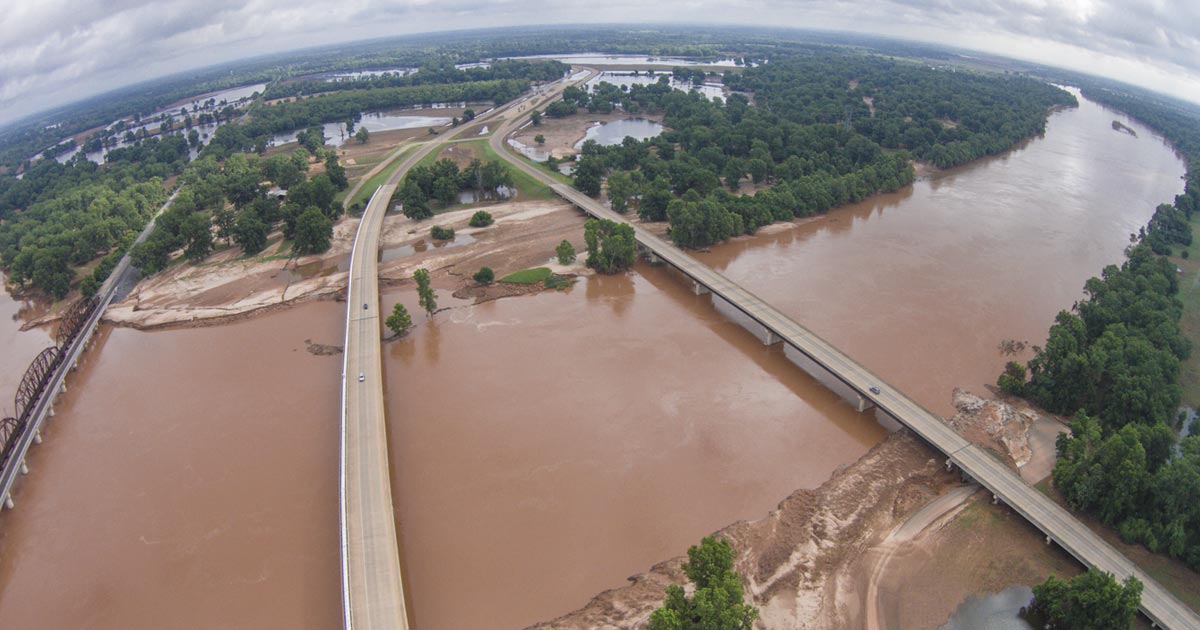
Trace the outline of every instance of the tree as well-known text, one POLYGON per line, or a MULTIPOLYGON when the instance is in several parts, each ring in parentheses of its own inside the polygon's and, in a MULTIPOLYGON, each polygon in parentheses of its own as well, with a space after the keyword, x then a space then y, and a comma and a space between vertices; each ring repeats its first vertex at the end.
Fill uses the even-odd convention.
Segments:
POLYGON ((494 272, 490 267, 484 266, 479 269, 473 276, 475 282, 481 285, 490 285, 494 280, 494 272))
POLYGON ((355 134, 354 137, 359 144, 366 144, 369 140, 369 130, 365 127, 360 127, 355 134))
POLYGON ((1006 365, 1005 372, 1001 374, 998 380, 998 386, 1006 393, 1010 395, 1019 396, 1023 394, 1026 377, 1026 370, 1025 366, 1015 361, 1009 361, 1006 365))
POLYGON ((535 143, 539 145, 544 145, 546 139, 543 134, 537 134, 534 138, 535 143))
POLYGON ((433 213, 428 204, 426 195, 418 183, 410 175, 405 181, 399 192, 404 215, 409 218, 415 220, 426 219, 432 217, 433 213))
MULTIPOLYGON (((348 186, 348 179, 344 168, 339 162, 336 153, 330 152, 325 161, 326 173, 331 184, 338 190, 345 190, 348 186)), ((332 203, 332 195, 329 202, 332 203)), ((316 179, 314 176, 314 183, 316 179)))
POLYGON ((436 292, 431 288, 429 272, 422 268, 415 271, 413 277, 417 284, 417 288, 419 301, 419 305, 426 311, 427 317, 431 316, 437 311, 436 292))
POLYGON ((556 255, 559 263, 563 265, 571 264, 576 258, 576 252, 573 246, 569 241, 564 239, 556 248, 556 255))
POLYGON ((485 211, 481 210, 475 212, 471 217, 469 221, 469 226, 480 228, 490 226, 494 221, 492 215, 485 211))
POLYGON ((188 215, 180 225, 182 235, 186 242, 185 257, 194 261, 204 260, 211 252, 213 244, 210 216, 203 212, 196 212, 188 215))
POLYGON ((540 112, 534 111, 531 115, 531 119, 532 125, 536 127, 541 126, 542 122, 542 116, 540 112))
POLYGON ((297 218, 294 250, 300 255, 324 252, 330 248, 332 236, 332 221, 316 207, 310 207, 297 218))
POLYGON ((459 187, 459 183, 457 177, 446 175, 435 180, 434 185, 433 198, 445 205, 449 205, 458 199, 459 187))
POLYGON ((1024 614, 1037 627, 1044 627, 1054 630, 1109 630, 1131 627, 1139 606, 1143 585, 1133 576, 1129 576, 1123 584, 1118 584, 1112 575, 1094 568, 1087 572, 1065 581, 1051 575, 1044 583, 1034 586, 1034 599, 1024 614))
POLYGON ((441 226, 433 226, 431 229, 431 237, 436 240, 448 240, 454 238, 455 232, 452 228, 445 228, 441 226))
MULTIPOLYGON (((411 317, 406 308, 403 304, 397 303, 394 307, 392 313, 385 319, 385 324, 392 332, 394 336, 400 337, 408 333, 413 324, 411 317)), ((360 132, 364 129, 360 127, 360 132)))
POLYGON ((631 267, 636 257, 636 242, 633 228, 627 224, 614 222, 604 219, 591 219, 585 223, 585 240, 589 254, 587 264, 601 273, 612 274, 625 270, 631 267))
POLYGON ((574 174, 574 186, 579 190, 585 194, 592 197, 597 197, 601 191, 601 184, 603 169, 599 159, 584 158, 578 162, 574 174))
POLYGON ((246 255, 253 255, 262 251, 266 246, 269 227, 253 212, 244 212, 237 220, 233 233, 233 239, 246 255))
POLYGON ((728 541, 708 536, 703 539, 700 546, 691 546, 688 551, 688 561, 684 568, 686 574, 696 588, 690 600, 681 586, 673 584, 667 587, 663 606, 653 612, 647 626, 649 630, 750 630, 759 613, 754 606, 744 603, 744 595, 740 576, 733 570, 732 551, 728 541))
POLYGON ((612 209, 617 212, 623 214, 627 211, 630 199, 636 192, 636 187, 630 174, 624 171, 616 171, 610 174, 607 183, 607 191, 612 209))

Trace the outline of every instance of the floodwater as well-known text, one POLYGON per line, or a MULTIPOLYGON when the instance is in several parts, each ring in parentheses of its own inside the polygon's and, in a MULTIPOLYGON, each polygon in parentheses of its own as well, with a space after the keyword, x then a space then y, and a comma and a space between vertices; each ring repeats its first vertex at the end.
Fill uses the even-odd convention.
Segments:
POLYGON ((609 146, 621 144, 625 137, 632 137, 638 140, 645 140, 659 135, 664 129, 663 125, 656 122, 640 118, 630 118, 598 123, 588 128, 585 137, 576 144, 576 148, 580 149, 588 140, 593 140, 602 146, 609 146))
POLYGON ((789 230, 736 240, 697 256, 803 324, 935 413, 952 414, 951 391, 960 386, 984 395, 1009 359, 1031 357, 1029 350, 1014 358, 1001 355, 997 345, 1006 338, 1041 346, 1056 313, 1083 297, 1083 284, 1106 265, 1120 262, 1131 233, 1145 225, 1158 203, 1169 202, 1183 189, 1184 164, 1162 139, 1129 118, 1082 99, 1080 108, 1053 113, 1045 135, 999 157, 986 159, 919 181, 908 189, 843 208, 789 230), (1139 137, 1111 130, 1114 118, 1135 129, 1139 137))
POLYGON ((337 490, 340 355, 320 357, 306 353, 304 339, 340 345, 344 328, 344 305, 319 301, 266 317, 223 327, 148 333, 102 328, 95 347, 84 356, 44 433, 45 441, 30 451, 30 475, 19 482, 15 495, 16 509, 0 511, 0 628, 158 629, 163 628, 337 628, 341 625, 337 490))
MULTIPOLYGON (((363 113, 360 121, 355 124, 355 131, 360 128, 365 128, 371 133, 385 131, 423 127, 443 126, 451 123, 451 118, 390 113, 363 113)), ((344 122, 332 122, 323 124, 323 134, 330 146, 341 146, 353 140, 353 134, 348 134, 344 122)), ((296 142, 297 132, 289 132, 273 136, 271 143, 275 146, 296 142)))
POLYGON ((1021 609, 1030 604, 1033 598, 1032 588, 1019 584, 998 593, 969 596, 952 614, 947 624, 942 626, 940 630, 1033 630, 1032 626, 1020 617, 1021 609))
POLYGON ((0 418, 8 417, 15 413, 14 399, 16 391, 25 371, 32 359, 44 349, 54 345, 54 341, 48 330, 39 328, 23 331, 19 330, 32 313, 39 310, 39 306, 29 300, 15 299, 1 287, 7 287, 5 275, 0 274, 0 346, 3 350, 0 354, 0 418))
MULTIPOLYGON (((443 293, 439 301, 452 308, 427 321, 409 289, 384 295, 384 308, 401 299, 414 315, 415 331, 384 349, 395 498, 413 620, 422 629, 519 626, 563 614, 736 519, 761 517, 797 487, 814 487, 882 439, 883 430, 715 310, 669 271, 640 264, 632 275, 581 279, 572 289, 465 306, 443 293)), ((178 627, 331 628, 341 624, 336 488, 340 357, 306 354, 304 340, 336 345, 342 340, 344 305, 319 301, 236 325, 150 333, 106 328, 72 379, 16 493, 17 510, 0 512, 0 628, 128 628, 178 627)), ((996 345, 1006 337, 1040 344, 1055 312, 1079 298, 1084 280, 1120 257, 1128 235, 1182 188, 1183 162, 1144 126, 1085 102, 1079 109, 1053 114, 1046 134, 999 158, 984 160, 792 228, 731 242, 699 256, 819 333, 933 410, 947 413, 953 385, 982 390, 1004 364, 996 345), (1137 130, 1137 138, 1110 129, 1114 118, 1137 130)), ((17 302, 0 300, 0 339, 35 355, 47 333, 14 333, 17 302)), ((28 362, 5 352, 6 375, 28 362)))
POLYGON ((660 77, 666 76, 672 88, 686 92, 693 90, 698 91, 708 98, 719 97, 724 97, 724 85, 707 83, 700 86, 696 86, 689 82, 683 82, 673 79, 669 73, 649 74, 639 74, 635 75, 627 72, 602 72, 588 82, 587 86, 592 87, 602 82, 606 82, 616 86, 649 85, 659 82, 660 77))
POLYGON ((609 55, 594 53, 583 53, 571 55, 554 54, 514 57, 518 59, 555 59, 567 64, 604 66, 618 65, 627 66, 632 65, 651 66, 712 66, 733 68, 737 66, 737 60, 729 58, 707 61, 702 61, 691 59, 655 57, 651 56, 631 56, 609 55))
MULTIPOLYGON (((885 435, 871 414, 861 414, 791 364, 777 347, 768 348, 712 309, 709 296, 694 296, 686 283, 662 269, 641 265, 635 275, 583 278, 571 289, 453 309, 426 320, 411 289, 383 296, 384 311, 399 299, 413 314, 418 326, 408 338, 385 346, 386 387, 394 486, 413 626, 428 630, 463 628, 517 628, 579 608, 591 597, 662 560, 682 553, 703 536, 735 520, 761 517, 796 488, 817 486, 839 466, 856 460, 885 435)), ((441 306, 456 304, 443 293, 441 306)))

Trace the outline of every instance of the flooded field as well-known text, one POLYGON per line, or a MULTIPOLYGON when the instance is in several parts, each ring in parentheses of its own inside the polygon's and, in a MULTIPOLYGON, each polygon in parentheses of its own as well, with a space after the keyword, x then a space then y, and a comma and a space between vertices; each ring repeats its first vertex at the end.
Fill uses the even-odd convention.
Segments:
POLYGON ((1184 165, 1172 149, 1146 127, 1083 99, 1079 108, 1052 114, 1046 135, 1001 156, 980 161, 924 179, 905 190, 839 209, 798 227, 720 245, 697 256, 802 323, 936 413, 952 414, 951 390, 961 386, 980 394, 995 381, 1007 360, 1029 358, 1029 350, 1015 357, 1002 356, 997 346, 1006 338, 1041 345, 1056 313, 1081 298, 1084 282, 1108 264, 1120 262, 1131 235, 1147 222, 1157 204, 1171 201, 1183 188, 1184 165), (1136 129, 1138 137, 1111 130, 1114 118, 1136 129))
POLYGON ((154 333, 104 329, 75 374, 44 431, 45 441, 30 452, 30 475, 17 484, 15 510, 0 512, 0 628, 158 629, 163 628, 337 628, 341 624, 337 502, 338 415, 340 356, 318 357, 305 352, 305 338, 329 344, 341 342, 344 308, 326 301, 230 326, 154 333))
POLYGON ((696 90, 709 98, 724 96, 724 87, 719 84, 707 84, 696 86, 689 82, 681 82, 673 79, 669 73, 649 74, 633 74, 626 72, 602 72, 586 84, 591 88, 602 82, 606 82, 617 86, 650 85, 655 83, 665 76, 668 80, 671 87, 685 92, 696 90))

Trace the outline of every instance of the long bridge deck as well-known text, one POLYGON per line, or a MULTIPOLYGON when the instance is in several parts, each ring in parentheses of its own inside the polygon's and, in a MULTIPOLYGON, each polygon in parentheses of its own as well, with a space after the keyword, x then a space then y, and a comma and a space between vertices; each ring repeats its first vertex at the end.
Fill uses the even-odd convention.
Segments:
MULTIPOLYGON (((736 283, 666 241, 632 223, 638 245, 657 260, 669 265, 695 282, 699 291, 706 291, 743 314, 763 331, 766 343, 784 343, 836 378, 857 395, 860 409, 873 405, 906 426, 948 456, 948 460, 993 493, 1086 566, 1099 568, 1122 580, 1133 574, 1144 584, 1141 606, 1143 613, 1158 626, 1175 629, 1200 628, 1198 616, 1089 528, 989 454, 968 442, 940 419, 827 342, 736 283)), ((516 125, 517 120, 494 135, 491 142, 496 152, 517 167, 551 187, 559 195, 593 217, 629 224, 622 216, 506 150, 504 140, 516 125)))

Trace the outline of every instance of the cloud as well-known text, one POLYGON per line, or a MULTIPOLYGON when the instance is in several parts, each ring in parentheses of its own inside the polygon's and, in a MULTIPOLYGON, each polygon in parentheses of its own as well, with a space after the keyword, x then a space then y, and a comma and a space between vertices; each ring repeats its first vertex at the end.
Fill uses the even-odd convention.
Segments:
POLYGON ((851 30, 955 45, 1093 72, 1200 100, 1200 1, 1179 0, 665 0, 650 4, 633 0, 612 0, 602 3, 579 0, 322 0, 46 0, 16 3, 0 15, 0 123, 50 107, 157 76, 259 54, 376 37, 439 30, 542 23, 651 21, 672 24, 701 18, 709 22, 851 30))

